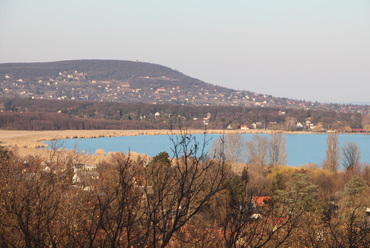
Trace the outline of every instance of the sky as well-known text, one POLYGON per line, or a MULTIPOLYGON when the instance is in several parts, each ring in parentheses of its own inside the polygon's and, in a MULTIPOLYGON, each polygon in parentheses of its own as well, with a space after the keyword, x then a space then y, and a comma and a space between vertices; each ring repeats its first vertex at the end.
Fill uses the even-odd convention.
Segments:
POLYGON ((247 90, 258 93, 301 100, 335 103, 370 102, 370 0, 364 0, 186 0, 62 0, 0 0, 0 63, 17 62, 41 62, 80 59, 112 59, 140 61, 160 64, 177 70, 187 75, 212 84, 239 90, 247 90))

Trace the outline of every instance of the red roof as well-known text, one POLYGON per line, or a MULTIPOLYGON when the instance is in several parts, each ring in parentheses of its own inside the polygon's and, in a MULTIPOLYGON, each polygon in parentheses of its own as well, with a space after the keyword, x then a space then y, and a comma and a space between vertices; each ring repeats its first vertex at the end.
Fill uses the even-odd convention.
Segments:
POLYGON ((271 200, 271 197, 269 196, 253 196, 252 199, 253 201, 256 206, 257 207, 264 206, 267 202, 271 200))
POLYGON ((352 132, 366 132, 366 130, 364 129, 352 129, 352 132))

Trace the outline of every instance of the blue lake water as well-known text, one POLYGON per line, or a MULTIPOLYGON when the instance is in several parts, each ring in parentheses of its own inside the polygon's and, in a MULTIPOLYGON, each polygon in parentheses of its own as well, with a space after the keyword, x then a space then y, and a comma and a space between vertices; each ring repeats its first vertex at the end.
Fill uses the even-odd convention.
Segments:
MULTIPOLYGON (((142 136, 126 136, 86 139, 66 139, 60 140, 63 144, 62 148, 67 149, 76 149, 80 152, 85 152, 92 155, 98 149, 104 149, 105 153, 112 152, 126 152, 133 151, 146 154, 150 156, 155 156, 160 152, 165 151, 172 155, 173 144, 169 135, 157 135, 149 136, 144 135, 142 136)), ((287 164, 291 166, 298 166, 309 163, 314 163, 321 165, 325 158, 327 146, 326 140, 328 134, 285 134, 286 139, 288 158, 287 164)), ((347 142, 354 142, 359 146, 361 153, 361 162, 370 164, 370 135, 362 134, 341 134, 339 137, 339 142, 342 147, 347 142)), ((216 134, 207 134, 206 138, 209 141, 206 149, 212 148, 212 142, 218 139, 222 135, 216 134)), ((203 139, 203 134, 192 134, 200 143, 203 139)), ((241 134, 245 140, 250 140, 254 134, 241 134)), ((269 137, 269 134, 258 134, 262 136, 269 137)), ((47 141, 46 143, 50 145, 54 141, 47 141)))

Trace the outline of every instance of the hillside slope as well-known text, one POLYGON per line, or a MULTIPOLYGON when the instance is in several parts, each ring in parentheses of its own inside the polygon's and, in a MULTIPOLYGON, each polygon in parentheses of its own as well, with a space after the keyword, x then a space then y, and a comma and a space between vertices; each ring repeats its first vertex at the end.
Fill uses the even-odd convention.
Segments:
POLYGON ((278 98, 247 91, 238 91, 213 85, 185 75, 177 71, 164 66, 149 63, 117 60, 73 60, 71 61, 64 61, 40 63, 12 63, 0 64, 0 97, 20 97, 34 99, 84 100, 112 102, 139 102, 155 104, 162 103, 169 103, 185 105, 219 106, 266 107, 287 107, 305 109, 334 110, 338 112, 353 112, 368 113, 367 106, 351 106, 335 104, 324 104, 284 98, 278 98))
POLYGON ((47 62, 43 63, 16 63, 0 64, 0 74, 9 74, 18 78, 33 78, 46 77, 53 78, 58 77, 59 72, 69 72, 73 73, 75 71, 87 73, 86 80, 128 80, 132 78, 148 77, 155 78, 163 76, 184 82, 193 81, 197 83, 204 83, 199 80, 191 78, 179 72, 164 66, 149 63, 128 61, 116 60, 72 60, 70 61, 47 62))

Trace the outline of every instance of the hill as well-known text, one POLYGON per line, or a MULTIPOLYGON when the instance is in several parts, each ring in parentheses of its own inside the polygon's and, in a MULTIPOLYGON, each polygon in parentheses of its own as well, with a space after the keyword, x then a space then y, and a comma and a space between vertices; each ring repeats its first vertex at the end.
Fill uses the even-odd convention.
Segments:
POLYGON ((183 74, 177 71, 164 66, 149 63, 117 60, 75 60, 71 61, 64 61, 40 63, 12 63, 0 64, 0 97, 12 98, 17 97, 36 99, 81 100, 113 102, 140 102, 153 104, 168 103, 187 105, 216 106, 267 107, 284 107, 304 109, 332 110, 340 112, 368 113, 368 106, 354 105, 327 104, 275 97, 247 91, 239 91, 210 84, 183 74))

